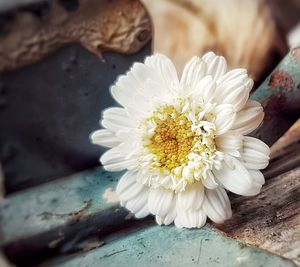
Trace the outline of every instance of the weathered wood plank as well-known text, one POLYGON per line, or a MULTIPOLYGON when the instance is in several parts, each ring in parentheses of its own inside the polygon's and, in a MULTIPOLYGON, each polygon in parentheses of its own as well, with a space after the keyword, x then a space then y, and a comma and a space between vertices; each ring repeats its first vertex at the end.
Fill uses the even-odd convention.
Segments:
POLYGON ((289 172, 268 180, 263 187, 261 192, 258 196, 254 197, 231 196, 231 200, 233 212, 233 217, 221 225, 213 225, 224 232, 229 236, 236 238, 245 242, 259 247, 292 260, 300 267, 300 167, 289 172))
POLYGON ((235 240, 227 238, 208 227, 195 230, 179 229, 172 227, 167 227, 153 226, 148 228, 122 236, 122 238, 109 242, 102 247, 87 253, 68 257, 59 258, 42 265, 42 266, 47 267, 53 266, 58 267, 105 266, 109 267, 130 266, 135 267, 142 266, 168 266, 172 267, 181 266, 198 266, 221 267, 233 267, 241 266, 248 267, 259 266, 270 267, 274 266, 279 267, 295 266, 292 262, 271 254, 257 248, 248 246, 235 240))

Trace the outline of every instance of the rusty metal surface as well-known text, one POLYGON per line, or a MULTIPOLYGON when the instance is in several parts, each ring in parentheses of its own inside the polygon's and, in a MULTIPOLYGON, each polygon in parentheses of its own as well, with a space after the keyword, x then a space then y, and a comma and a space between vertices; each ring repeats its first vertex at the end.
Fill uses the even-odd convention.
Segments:
POLYGON ((265 111, 265 117, 262 125, 251 134, 260 138, 269 145, 271 145, 291 127, 294 122, 296 122, 300 114, 300 48, 293 48, 286 56, 276 68, 251 96, 251 98, 262 103, 265 111))
POLYGON ((62 1, 56 0, 52 1, 48 0, 43 2, 30 5, 3 14, 0 21, 0 71, 10 71, 36 62, 63 46, 75 43, 79 43, 88 50, 101 58, 103 51, 113 51, 121 53, 134 53, 140 50, 151 38, 151 21, 145 9, 138 0, 114 0, 110 1, 102 0, 82 0, 62 1))

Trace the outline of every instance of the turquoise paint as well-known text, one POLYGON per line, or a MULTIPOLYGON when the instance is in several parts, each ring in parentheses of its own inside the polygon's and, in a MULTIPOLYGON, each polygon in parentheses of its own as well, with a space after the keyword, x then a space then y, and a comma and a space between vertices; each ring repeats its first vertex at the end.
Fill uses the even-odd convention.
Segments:
POLYGON ((91 267, 95 266, 117 267, 128 266, 133 267, 168 266, 172 267, 183 266, 232 267, 238 266, 249 267, 287 267, 295 265, 289 261, 252 246, 248 246, 240 242, 224 236, 207 226, 201 229, 178 229, 172 226, 152 226, 131 234, 123 236, 123 238, 109 242, 103 246, 90 252, 68 257, 62 257, 44 264, 44 267, 77 267, 87 266, 91 267))
POLYGON ((270 97, 277 94, 282 93, 286 94, 286 88, 279 86, 270 89, 269 83, 271 78, 274 73, 274 72, 279 71, 285 72, 289 75, 291 80, 292 80, 294 85, 290 90, 292 91, 296 91, 300 89, 296 87, 298 86, 300 82, 300 58, 295 57, 296 50, 300 50, 300 48, 295 48, 288 53, 279 64, 271 73, 259 87, 251 96, 251 99, 258 101, 262 103, 263 102, 270 97))
POLYGON ((54 228, 68 224, 76 212, 83 210, 83 217, 91 216, 114 207, 119 207, 118 203, 107 203, 103 196, 104 193, 107 188, 115 188, 117 182, 122 173, 108 173, 101 167, 90 170, 35 187, 20 192, 9 196, 0 203, 0 220, 2 235, 0 235, 0 244, 5 244, 23 238, 28 237, 54 229, 54 228))

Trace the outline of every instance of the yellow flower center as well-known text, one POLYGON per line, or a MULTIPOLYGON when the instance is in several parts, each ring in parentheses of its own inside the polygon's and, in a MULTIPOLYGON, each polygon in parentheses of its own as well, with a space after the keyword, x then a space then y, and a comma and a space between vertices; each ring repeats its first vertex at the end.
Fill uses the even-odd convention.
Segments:
POLYGON ((163 108, 155 113, 152 119, 156 123, 156 127, 153 135, 150 140, 150 144, 146 146, 150 152, 154 154, 159 158, 160 168, 163 169, 167 169, 170 171, 176 167, 188 163, 188 155, 191 151, 197 141, 201 141, 201 136, 195 134, 191 128, 193 122, 189 121, 185 115, 180 113, 172 106, 164 106, 163 108))

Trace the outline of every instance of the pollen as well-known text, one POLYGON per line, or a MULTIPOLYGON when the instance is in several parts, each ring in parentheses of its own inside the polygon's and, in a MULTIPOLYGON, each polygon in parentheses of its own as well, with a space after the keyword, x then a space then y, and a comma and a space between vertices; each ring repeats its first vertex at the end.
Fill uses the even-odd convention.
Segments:
POLYGON ((170 171, 179 166, 188 163, 188 155, 196 143, 201 140, 201 136, 197 135, 191 130, 192 122, 188 120, 185 114, 180 113, 172 106, 164 106, 163 108, 156 112, 152 118, 156 125, 154 133, 150 140, 150 142, 147 146, 151 153, 155 154, 159 159, 159 164, 162 169, 167 169, 170 171))

